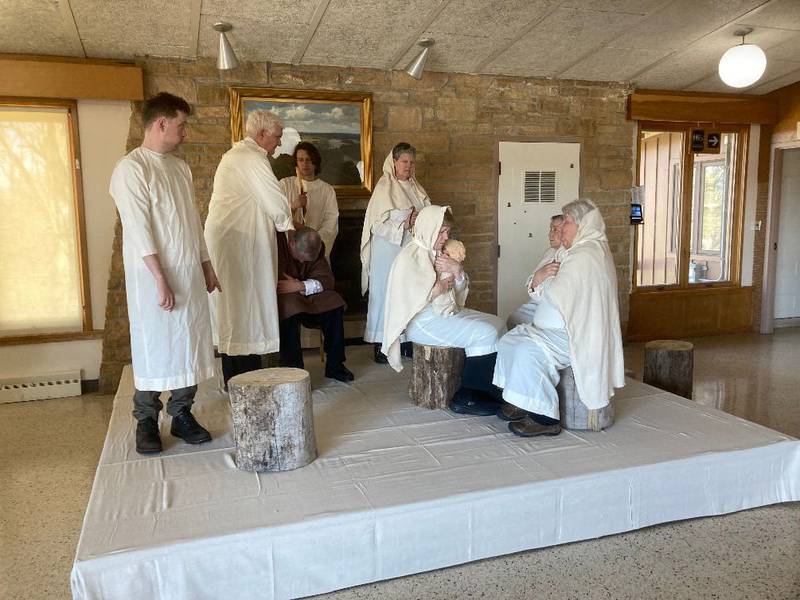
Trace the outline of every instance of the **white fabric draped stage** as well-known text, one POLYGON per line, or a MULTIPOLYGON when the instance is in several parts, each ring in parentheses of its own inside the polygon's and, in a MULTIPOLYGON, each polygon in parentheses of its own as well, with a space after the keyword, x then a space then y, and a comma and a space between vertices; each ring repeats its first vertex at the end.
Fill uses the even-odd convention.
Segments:
POLYGON ((348 348, 348 365, 357 377, 353 385, 323 379, 318 358, 306 355, 314 389, 314 412, 319 458, 307 467, 288 473, 249 473, 235 469, 228 399, 211 381, 201 386, 194 412, 215 438, 212 442, 195 448, 169 436, 169 419, 161 427, 166 451, 151 458, 135 453, 131 371, 127 368, 121 381, 87 510, 72 573, 74 599, 255 599, 300 597, 524 550, 603 536, 670 521, 731 512, 780 502, 800 500, 800 441, 755 424, 631 380, 616 398, 616 425, 600 433, 565 431, 557 437, 524 439, 513 436, 498 418, 462 416, 417 408, 410 403, 406 389, 410 366, 400 374, 371 362, 372 346, 348 348))

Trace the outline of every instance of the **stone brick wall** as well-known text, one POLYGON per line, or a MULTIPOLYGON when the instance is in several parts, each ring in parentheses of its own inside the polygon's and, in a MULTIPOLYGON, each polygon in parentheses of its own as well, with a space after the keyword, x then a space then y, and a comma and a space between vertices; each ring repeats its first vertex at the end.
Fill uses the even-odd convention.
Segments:
MULTIPOLYGON (((205 219, 212 188, 213 176, 220 157, 230 147, 229 85, 367 91, 374 93, 373 159, 377 178, 386 155, 397 141, 407 141, 419 148, 417 175, 434 202, 453 206, 459 236, 469 248, 467 268, 471 279, 470 307, 493 313, 495 304, 497 170, 496 153, 499 140, 578 141, 582 142, 581 195, 595 200, 604 214, 619 276, 622 320, 627 320, 630 267, 629 193, 633 178, 634 124, 626 120, 626 100, 631 90, 624 84, 428 72, 419 82, 401 72, 354 68, 348 69, 245 62, 232 72, 218 72, 211 60, 186 61, 148 58, 139 61, 145 72, 145 95, 166 91, 185 97, 196 109, 186 141, 179 152, 193 171, 198 208, 205 219)), ((110 278, 100 385, 103 390, 114 390, 122 368, 130 359, 119 226, 115 238, 110 278)), ((134 113, 128 143, 129 150, 141 144, 142 130, 134 113)), ((363 208, 367 204, 364 198, 341 198, 341 208, 363 208)))

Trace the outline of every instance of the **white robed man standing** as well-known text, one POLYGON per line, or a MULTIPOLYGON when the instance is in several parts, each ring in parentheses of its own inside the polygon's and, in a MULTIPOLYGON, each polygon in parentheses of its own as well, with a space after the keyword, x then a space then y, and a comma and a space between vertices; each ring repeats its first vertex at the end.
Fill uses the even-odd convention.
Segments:
POLYGON ((383 174, 376 185, 367 207, 362 232, 360 252, 362 267, 362 294, 369 292, 367 319, 363 340, 374 343, 374 362, 386 364, 387 359, 380 349, 383 340, 386 293, 389 272, 394 261, 400 252, 412 239, 412 231, 418 212, 431 204, 430 198, 414 176, 416 149, 408 143, 402 142, 395 145, 383 164, 383 174))
POLYGON ((186 121, 192 109, 184 99, 163 92, 143 103, 142 119, 145 132, 143 144, 118 161, 111 178, 110 191, 119 212, 123 230, 123 252, 135 390, 133 415, 137 421, 136 450, 143 454, 160 452, 162 447, 157 416, 163 407, 159 397, 162 391, 171 390, 166 412, 172 417, 170 433, 193 445, 208 441, 212 438, 190 412, 198 383, 215 375, 210 319, 206 294, 220 287, 205 244, 200 217, 195 204, 191 172, 184 161, 170 154, 182 143, 186 135, 186 121))
POLYGON ((538 301, 532 323, 519 325, 500 339, 493 381, 495 385, 503 388, 503 398, 507 403, 498 412, 498 417, 511 421, 508 428, 519 436, 555 435, 560 432, 560 407, 556 387, 560 379, 559 370, 572 366, 579 397, 588 409, 600 409, 607 405, 616 388, 624 387, 624 366, 618 306, 616 272, 606 236, 605 225, 599 210, 590 200, 577 200, 564 205, 560 240, 564 248, 557 262, 548 263, 534 273, 531 286, 538 301))
MULTIPOLYGON (((305 208, 300 208, 303 212, 303 224, 317 231, 325 246, 325 258, 330 261, 330 255, 338 233, 338 221, 339 213, 336 193, 332 186, 318 177, 322 168, 322 161, 320 152, 312 143, 300 141, 294 148, 293 157, 299 177, 295 176, 286 177, 280 180, 281 189, 292 204, 298 204, 302 201, 301 196, 305 196, 305 208)), ((295 217, 295 221, 300 220, 295 217)))
POLYGON ((283 126, 278 116, 266 110, 254 110, 248 114, 245 127, 245 137, 224 154, 216 171, 205 229, 205 238, 225 293, 211 295, 218 349, 222 358, 223 376, 225 383, 235 375, 261 368, 261 355, 279 351, 280 340, 277 295, 278 266, 276 232, 293 230, 292 207, 281 189, 269 162, 269 157, 280 144, 283 126))

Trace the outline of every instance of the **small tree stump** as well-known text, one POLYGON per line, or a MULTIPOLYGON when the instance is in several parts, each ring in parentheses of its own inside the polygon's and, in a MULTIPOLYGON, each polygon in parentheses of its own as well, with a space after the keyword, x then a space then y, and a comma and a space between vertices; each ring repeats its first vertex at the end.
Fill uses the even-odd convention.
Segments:
POLYGON ((561 426, 567 429, 600 431, 612 425, 614 421, 614 415, 613 400, 610 400, 608 405, 599 409, 589 409, 580 399, 576 385, 572 368, 568 367, 560 371, 560 380, 557 386, 557 391, 559 399, 561 426))
POLYGON ((412 373, 409 383, 409 395, 416 405, 431 409, 442 409, 447 407, 461 384, 461 375, 465 360, 465 351, 460 348, 441 347, 431 346, 413 343, 412 373))
POLYGON ((253 371, 235 376, 229 380, 229 387, 236 454, 236 464, 239 469, 253 471, 288 471, 307 465, 317 457, 311 397, 310 375, 306 370, 292 368, 270 368, 253 371))
POLYGON ((645 343, 645 348, 643 382, 673 393, 688 399, 692 399, 693 373, 693 345, 687 341, 669 340, 658 340, 645 343))

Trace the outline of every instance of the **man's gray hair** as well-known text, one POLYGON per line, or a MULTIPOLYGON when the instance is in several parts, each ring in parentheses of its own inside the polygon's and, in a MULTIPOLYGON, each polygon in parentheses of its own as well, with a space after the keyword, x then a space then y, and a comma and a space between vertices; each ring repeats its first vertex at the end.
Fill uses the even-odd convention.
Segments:
POLYGON ((587 199, 578 199, 566 204, 562 209, 563 216, 570 216, 576 224, 580 224, 584 216, 590 212, 597 209, 594 203, 587 199))
POLYGON ((318 257, 322 246, 322 241, 318 232, 311 227, 303 226, 296 230, 294 237, 294 244, 297 251, 307 256, 318 257))
POLYGON ((255 138, 261 130, 266 130, 269 134, 274 134, 278 128, 282 127, 283 123, 279 117, 274 113, 263 109, 257 109, 249 113, 246 121, 245 132, 248 137, 255 138))

